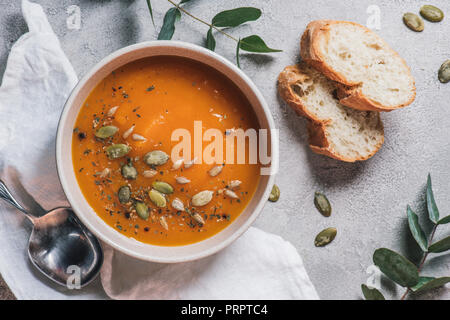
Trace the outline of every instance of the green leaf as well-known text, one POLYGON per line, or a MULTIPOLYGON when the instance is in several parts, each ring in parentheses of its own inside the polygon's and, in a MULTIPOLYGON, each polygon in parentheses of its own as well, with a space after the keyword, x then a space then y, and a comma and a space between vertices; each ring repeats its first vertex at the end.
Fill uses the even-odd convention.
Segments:
POLYGON ((425 234, 420 226, 418 219, 418 217, 412 210, 408 204, 407 208, 407 212, 409 227, 412 235, 422 250, 422 251, 426 252, 428 248, 428 242, 426 237, 425 234))
POLYGON ((438 224, 445 224, 450 223, 450 215, 448 216, 447 216, 441 219, 436 223, 438 224))
POLYGON ((240 44, 240 48, 243 50, 251 52, 263 53, 274 52, 280 52, 283 50, 273 49, 268 47, 265 43, 259 36, 255 35, 252 35, 245 38, 241 39, 240 44))
POLYGON ((375 251, 373 255, 373 261, 375 265, 379 267, 382 272, 389 278, 393 281, 404 287, 411 287, 417 284, 419 279, 419 276, 417 268, 414 264, 399 254, 393 251, 386 248, 380 248, 375 251))
POLYGON ((249 7, 240 7, 242 8, 237 8, 230 10, 223 11, 214 16, 212 20, 212 24, 217 27, 235 27, 249 21, 254 21, 258 19, 261 15, 261 10, 257 8, 249 7))
POLYGON ((430 220, 435 223, 437 223, 439 219, 439 212, 436 204, 435 201, 432 189, 431 177, 428 173, 427 186, 426 194, 427 208, 430 220))
POLYGON ((437 242, 432 244, 428 249, 428 251, 434 253, 438 253, 446 251, 450 249, 450 236, 447 237, 437 242))
POLYGON ((155 26, 153 14, 152 7, 150 0, 147 0, 147 3, 151 18, 153 25, 154 26, 155 26))
POLYGON ((363 284, 362 283, 361 287, 363 294, 366 300, 385 300, 384 296, 383 295, 378 289, 374 288, 369 288, 367 285, 363 284))
POLYGON ((170 40, 172 37, 174 33, 175 29, 175 22, 179 20, 181 16, 181 12, 176 8, 170 8, 166 13, 164 17, 163 25, 158 36, 158 40, 170 40))
POLYGON ((436 288, 440 287, 450 282, 450 277, 443 277, 439 278, 429 277, 420 277, 419 280, 418 284, 411 288, 413 292, 419 292, 436 288))
POLYGON ((241 40, 240 37, 237 44, 236 53, 236 62, 238 67, 241 68, 240 65, 239 54, 240 54, 239 50, 240 51, 241 40))
POLYGON ((183 0, 179 3, 180 5, 188 2, 192 0, 183 0))
POLYGON ((212 32, 213 30, 211 26, 207 33, 206 42, 206 47, 212 51, 214 51, 216 46, 216 42, 212 32))

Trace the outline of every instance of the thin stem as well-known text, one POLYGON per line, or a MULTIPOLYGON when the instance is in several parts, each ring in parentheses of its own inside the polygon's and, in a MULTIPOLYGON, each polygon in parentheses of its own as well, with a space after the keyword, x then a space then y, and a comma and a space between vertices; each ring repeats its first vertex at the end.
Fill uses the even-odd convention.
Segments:
POLYGON ((235 42, 239 42, 239 40, 220 29, 209 23, 193 15, 189 12, 183 8, 178 4, 177 4, 171 0, 166 0, 173 5, 178 9, 187 15, 196 20, 212 28, 226 36, 231 39, 235 41, 235 42))
MULTIPOLYGON (((418 268, 418 272, 420 273, 421 269, 422 269, 425 262, 429 253, 427 250, 423 256, 418 268)), ((436 224, 435 224, 432 230, 431 237, 430 235, 429 243, 433 242, 432 241, 438 225, 436 224)), ((410 288, 407 288, 407 289, 403 295, 402 296, 400 300, 404 300, 410 291, 410 288)))

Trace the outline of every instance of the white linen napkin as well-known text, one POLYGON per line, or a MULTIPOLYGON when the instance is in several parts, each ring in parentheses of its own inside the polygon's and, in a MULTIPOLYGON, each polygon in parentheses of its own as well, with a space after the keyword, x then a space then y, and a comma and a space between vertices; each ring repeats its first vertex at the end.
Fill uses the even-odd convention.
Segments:
MULTIPOLYGON (((11 50, 0 90, 0 178, 4 179, 21 201, 37 215, 43 214, 42 207, 49 209, 67 203, 57 177, 54 152, 55 136, 58 119, 65 101, 77 81, 75 72, 60 47, 59 42, 52 30, 41 7, 36 4, 23 0, 22 11, 30 31, 18 40, 11 50)), ((194 262, 175 264, 159 264, 140 261, 127 256, 105 245, 105 260, 101 273, 103 287, 109 297, 120 299, 319 299, 317 294, 307 275, 300 257, 293 246, 278 236, 269 234, 251 227, 244 235, 220 253, 194 262)), ((102 291, 97 282, 80 291, 72 291, 53 285, 36 271, 27 260, 26 247, 29 231, 19 213, 8 205, 0 201, 0 256, 9 258, 0 260, 0 272, 18 299, 102 298, 102 291)))

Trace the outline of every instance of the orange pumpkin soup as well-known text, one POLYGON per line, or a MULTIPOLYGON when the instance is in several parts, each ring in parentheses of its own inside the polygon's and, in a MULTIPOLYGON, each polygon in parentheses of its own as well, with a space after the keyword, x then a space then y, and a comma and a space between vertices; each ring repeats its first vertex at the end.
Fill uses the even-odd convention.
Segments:
MULTIPOLYGON (((259 182, 260 164, 235 164, 227 163, 228 158, 221 163, 209 163, 198 161, 195 156, 194 144, 195 128, 201 122, 201 132, 213 128, 225 134, 214 139, 222 139, 224 154, 229 130, 259 128, 256 117, 249 103, 237 87, 227 78, 210 67, 185 58, 162 56, 143 59, 128 64, 114 71, 98 84, 86 100, 79 113, 74 130, 72 145, 73 165, 79 185, 89 204, 106 223, 124 235, 149 244, 168 246, 184 245, 197 242, 212 236, 227 227, 246 207, 253 195, 259 182), (181 142, 172 138, 172 132, 181 128, 190 133, 192 150, 175 161, 171 156, 172 149, 181 142)), ((199 151, 203 152, 210 142, 203 140, 199 151)), ((234 147, 236 159, 238 144, 234 147)), ((245 141, 247 151, 249 142, 245 141)))

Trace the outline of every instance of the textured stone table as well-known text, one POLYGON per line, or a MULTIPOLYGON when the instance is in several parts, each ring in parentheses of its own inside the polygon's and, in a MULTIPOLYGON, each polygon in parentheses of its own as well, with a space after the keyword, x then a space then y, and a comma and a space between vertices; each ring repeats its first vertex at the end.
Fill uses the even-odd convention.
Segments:
MULTIPOLYGON (((450 213, 450 138, 450 84, 445 85, 438 83, 436 73, 442 62, 450 57, 450 2, 443 0, 433 1, 449 15, 439 24, 426 23, 424 33, 413 33, 403 25, 401 17, 405 11, 417 12, 424 2, 409 0, 347 0, 343 1, 321 0, 248 1, 240 0, 194 0, 185 7, 208 21, 218 11, 239 6, 258 6, 264 11, 259 21, 229 31, 238 36, 260 34, 271 47, 284 49, 282 53, 267 55, 242 54, 241 68, 253 79, 267 100, 280 133, 281 166, 277 179, 282 194, 279 203, 268 203, 255 225, 267 231, 278 234, 294 244, 302 256, 309 274, 321 297, 329 299, 361 299, 360 286, 370 277, 373 251, 379 247, 387 247, 401 252, 414 261, 420 260, 420 253, 410 235, 405 217, 405 208, 408 203, 416 210, 429 231, 431 226, 425 223, 424 188, 428 171, 432 174, 437 201, 443 215, 450 213), (386 142, 378 154, 367 162, 354 164, 344 163, 313 154, 308 148, 305 121, 298 117, 279 100, 276 93, 276 77, 285 65, 298 61, 299 39, 307 23, 312 20, 325 18, 351 20, 365 25, 376 8, 380 9, 380 30, 376 31, 403 56, 411 67, 417 86, 417 98, 413 105, 405 109, 383 114, 386 142), (327 193, 333 207, 333 215, 329 218, 322 217, 313 207, 313 196, 315 189, 327 193), (334 243, 324 248, 315 248, 312 241, 319 230, 334 225, 339 231, 334 243), (368 7, 374 3, 379 7, 368 7)), ((143 41, 156 39, 157 33, 151 23, 147 8, 144 0, 89 1, 85 0, 37 0, 44 8, 55 31, 61 40, 62 46, 80 77, 104 56, 124 46, 143 41), (81 29, 67 29, 67 19, 72 13, 70 5, 77 5, 81 10, 81 29)), ((20 13, 20 1, 0 0, 0 76, 4 70, 8 52, 12 44, 27 30, 20 13)), ((207 28, 184 15, 178 25, 173 39, 203 44, 207 28)), ((450 274, 450 255, 432 255, 426 265, 423 274, 445 276, 450 274)), ((234 61, 235 44, 221 35, 217 35, 217 52, 234 61)), ((156 26, 160 28, 164 12, 169 6, 166 0, 153 0, 156 26)), ((450 299, 450 291, 447 287, 416 297, 431 299, 450 299)), ((388 297, 397 297, 404 291, 382 278, 381 284, 388 297)), ((450 234, 448 224, 437 232, 436 237, 441 238, 450 234)))

